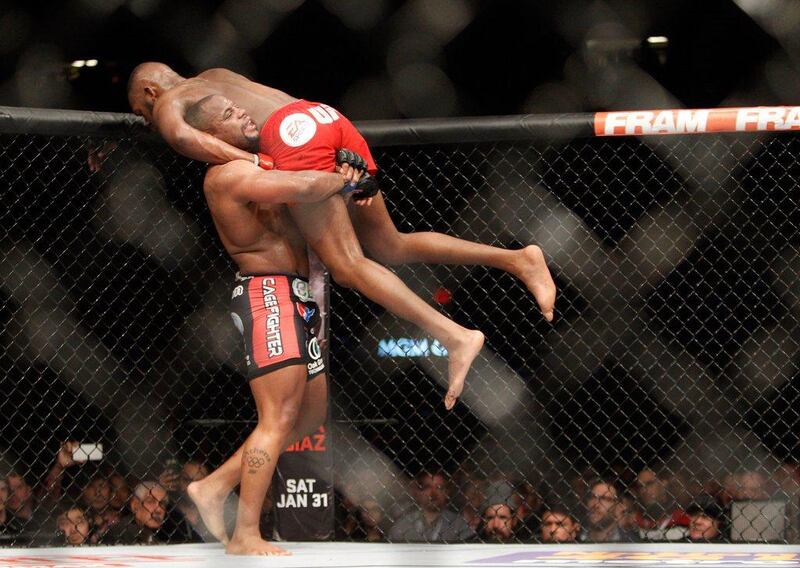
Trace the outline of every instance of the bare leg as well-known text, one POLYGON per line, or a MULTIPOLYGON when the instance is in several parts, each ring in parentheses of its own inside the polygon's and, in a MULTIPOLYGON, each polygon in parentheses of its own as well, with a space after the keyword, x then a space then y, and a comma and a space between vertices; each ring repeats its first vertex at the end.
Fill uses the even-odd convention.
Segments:
POLYGON ((464 328, 437 311, 418 297, 392 272, 364 256, 349 219, 344 201, 339 194, 321 202, 296 204, 289 208, 292 216, 306 241, 328 268, 335 281, 342 286, 353 288, 371 300, 381 305, 392 313, 418 326, 438 340, 449 350, 449 369, 448 391, 445 397, 445 407, 451 410, 462 391, 469 367, 483 345, 484 338, 481 332, 464 328))
POLYGON ((382 194, 378 192, 370 206, 361 207, 350 204, 348 208, 359 240, 368 253, 381 263, 390 265, 420 262, 438 264, 481 265, 501 269, 519 278, 534 296, 543 314, 548 321, 553 320, 556 288, 548 269, 541 249, 534 244, 515 251, 472 242, 435 232, 399 233, 388 212, 382 194))
MULTIPOLYGON (((228 496, 239 483, 241 478, 241 467, 243 450, 250 438, 225 462, 207 477, 189 484, 186 491, 197 507, 209 532, 222 543, 227 545, 229 541, 224 522, 224 505, 228 496)), ((323 374, 306 383, 297 423, 281 446, 282 450, 304 437, 313 433, 324 423, 327 412, 327 400, 328 396, 327 377, 323 374)))
POLYGON ((271 482, 277 460, 284 446, 285 440, 295 426, 305 386, 307 370, 305 365, 294 365, 271 372, 249 382, 258 412, 258 423, 242 448, 240 501, 234 533, 226 547, 227 554, 246 555, 286 555, 286 551, 266 541, 261 537, 259 522, 264 497, 271 482))

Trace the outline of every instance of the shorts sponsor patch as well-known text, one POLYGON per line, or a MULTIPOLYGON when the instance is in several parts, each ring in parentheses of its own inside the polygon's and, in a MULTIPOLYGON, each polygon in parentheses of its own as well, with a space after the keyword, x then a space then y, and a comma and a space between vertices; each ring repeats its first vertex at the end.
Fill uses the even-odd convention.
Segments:
POLYGON ((325 367, 324 361, 319 343, 316 337, 311 337, 307 344, 307 348, 308 354, 311 359, 307 366, 308 375, 312 375, 322 371, 325 367))
POLYGON ((302 280, 298 279, 294 279, 292 282, 292 289, 295 296, 302 302, 306 302, 310 301, 313 297, 308 283, 302 280))
POLYGON ((302 113, 294 113, 285 117, 281 122, 279 129, 279 133, 282 140, 287 146, 294 147, 298 147, 303 145, 310 141, 315 135, 317 127, 316 123, 313 118, 306 114, 302 113))

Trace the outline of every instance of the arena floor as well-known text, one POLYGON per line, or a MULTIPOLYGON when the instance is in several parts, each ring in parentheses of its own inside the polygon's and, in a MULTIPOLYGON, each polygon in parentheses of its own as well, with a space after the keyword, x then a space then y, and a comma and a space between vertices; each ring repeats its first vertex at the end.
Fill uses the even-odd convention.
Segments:
POLYGON ((756 545, 640 544, 616 545, 573 545, 555 546, 533 545, 483 545, 374 544, 335 543, 283 543, 294 555, 290 557, 253 558, 226 556, 221 545, 215 544, 138 547, 99 547, 75 549, 0 549, 0 568, 137 568, 141 567, 154 568, 232 568, 257 566, 307 568, 388 567, 392 568, 509 566, 544 567, 607 566, 722 567, 800 567, 800 546, 756 545))

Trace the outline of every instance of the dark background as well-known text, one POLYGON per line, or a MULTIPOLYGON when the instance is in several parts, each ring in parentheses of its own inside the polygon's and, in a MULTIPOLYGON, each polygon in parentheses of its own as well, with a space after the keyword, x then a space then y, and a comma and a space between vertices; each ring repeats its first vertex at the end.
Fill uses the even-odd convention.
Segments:
POLYGON ((794 63, 797 7, 789 2, 762 3, 749 0, 662 0, 547 1, 475 0, 351 0, 347 1, 291 0, 75 0, 57 3, 10 0, 0 10, 0 105, 127 111, 124 88, 131 67, 145 60, 164 61, 186 77, 208 67, 225 66, 299 97, 329 102, 356 119, 431 116, 483 115, 654 107, 713 107, 728 104, 793 103, 799 79, 794 63), (72 60, 98 59, 97 67, 70 68, 72 60), (650 47, 645 38, 665 35, 667 47, 650 47))
MULTIPOLYGON (((793 360, 800 347, 792 260, 799 240, 796 200, 798 138, 786 134, 762 145, 749 136, 573 141, 561 144, 459 145, 376 149, 394 218, 401 230, 440 230, 514 248, 531 241, 492 224, 506 213, 506 203, 533 203, 537 186, 553 197, 537 216, 521 207, 517 216, 532 227, 553 226, 569 211, 600 244, 613 251, 659 208, 674 203, 697 223, 692 248, 644 296, 604 302, 571 261, 551 265, 560 289, 557 324, 543 324, 525 290, 508 275, 480 267, 467 274, 438 272, 425 281, 451 289, 453 304, 439 307, 458 321, 487 331, 487 346, 524 382, 530 401, 513 416, 528 432, 522 437, 500 420, 484 420, 465 404, 446 415, 440 405, 442 389, 419 362, 393 361, 370 365, 378 340, 393 334, 374 324, 384 314, 347 291, 333 296, 332 365, 339 395, 331 414, 346 420, 401 471, 410 473, 430 463, 451 470, 466 462, 507 469, 511 474, 571 476, 585 469, 639 468, 686 456, 709 456, 706 444, 725 450, 714 463, 722 473, 767 459, 755 450, 754 436, 770 456, 793 463, 800 457, 797 371, 772 372, 771 361, 793 360), (690 365, 660 379, 658 366, 632 359, 652 352, 645 340, 673 348, 677 367, 688 359, 703 366, 703 377, 690 365), (739 187, 749 196, 738 204, 712 203, 708 210, 725 212, 711 224, 686 195, 731 196, 739 187), (581 357, 581 343, 604 342, 599 363, 588 357, 582 372, 562 381, 560 362, 581 357), (750 387, 743 361, 758 368, 763 384, 750 387), (699 416, 680 412, 685 401, 713 412, 699 416), (712 385, 700 396, 692 391, 703 379, 712 385), (782 279, 770 272, 789 264, 782 279), (543 423, 547 435, 533 436, 543 423)), ((746 0, 543 2, 441 0, 261 1, 84 0, 58 3, 10 2, 0 12, 0 105, 126 111, 125 84, 130 68, 145 60, 165 61, 187 77, 207 67, 226 66, 296 96, 332 103, 354 119, 362 119, 797 103, 800 4, 746 0), (98 59, 96 67, 74 67, 74 60, 98 59), (666 36, 667 46, 647 42, 651 36, 666 36)), ((202 170, 168 150, 124 139, 99 175, 86 168, 87 152, 102 140, 4 136, 1 141, 2 245, 39 263, 75 299, 70 324, 98 338, 121 372, 108 378, 170 409, 163 438, 179 440, 182 459, 200 453, 216 466, 240 441, 254 415, 238 352, 214 353, 215 341, 198 346, 183 339, 209 304, 226 317, 231 268, 215 237, 198 186, 202 170), (154 220, 175 209, 197 224, 198 250, 162 252, 138 234, 110 237, 97 226, 121 220, 97 204, 116 192, 142 200, 141 171, 124 169, 131 163, 157 165, 159 184, 152 184, 168 203, 145 216, 137 209, 131 222, 167 234, 154 220)), ((112 423, 124 400, 103 414, 74 392, 83 377, 55 359, 31 363, 19 353, 36 350, 17 326, 28 291, 28 281, 2 295, 3 342, 8 349, 2 357, 8 461, 41 477, 62 440, 71 437, 115 443, 118 433, 112 423), (49 388, 41 400, 31 395, 44 382, 49 388)), ((147 405, 130 420, 159 424, 160 417, 147 405)), ((157 471, 149 454, 127 468, 157 471)), ((170 445, 147 448, 162 459, 170 445)), ((342 459, 339 466, 369 469, 342 459)), ((190 234, 177 221, 175 234, 190 234)))

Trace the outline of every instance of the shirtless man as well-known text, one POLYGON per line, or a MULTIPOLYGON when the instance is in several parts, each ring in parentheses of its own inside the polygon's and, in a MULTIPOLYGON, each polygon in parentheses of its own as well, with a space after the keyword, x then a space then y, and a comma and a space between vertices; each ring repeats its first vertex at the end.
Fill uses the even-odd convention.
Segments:
POLYGON ((324 363, 313 332, 314 315, 318 309, 307 287, 308 261, 306 244, 284 205, 287 201, 302 203, 325 200, 341 191, 346 182, 360 175, 345 165, 340 173, 263 171, 251 163, 237 161, 209 168, 204 181, 204 193, 216 228, 223 245, 239 269, 232 293, 231 310, 234 323, 243 336, 248 366, 248 375, 258 414, 258 423, 243 445, 213 474, 188 486, 187 491, 197 505, 209 531, 224 543, 228 554, 253 555, 289 554, 288 552, 262 539, 259 527, 261 507, 281 451, 291 442, 316 429, 325 420, 327 392, 324 363), (223 518, 223 504, 228 494, 241 482, 239 508, 234 533, 228 541, 223 518))
MULTIPOLYGON (((226 69, 210 69, 186 80, 164 64, 147 61, 132 71, 128 86, 128 96, 132 110, 155 128, 176 151, 188 157, 217 165, 235 159, 253 161, 264 166, 272 166, 268 158, 234 146, 191 127, 186 123, 185 114, 190 105, 211 94, 220 94, 237 103, 253 120, 259 132, 264 128, 261 150, 274 157, 277 169, 320 169, 334 171, 333 153, 319 143, 320 134, 328 135, 332 124, 343 134, 339 147, 349 148, 367 159, 372 175, 377 169, 364 140, 346 118, 330 107, 298 100, 281 91, 256 83, 226 69), (274 128, 268 132, 265 124, 271 117, 274 128), (306 138, 311 130, 319 130, 317 137, 306 138), (293 124, 291 119, 299 115, 300 121, 293 124)), ((556 289, 540 247, 533 245, 513 251, 462 240, 439 233, 399 233, 389 215, 382 196, 379 192, 370 207, 349 207, 352 223, 359 240, 371 258, 388 265, 416 262, 491 266, 509 272, 520 279, 534 296, 547 321, 553 320, 556 289)))
MULTIPOLYGON (((292 202, 288 209, 304 240, 328 268, 337 284, 355 289, 396 315, 420 327, 445 346, 448 351, 448 389, 444 401, 447 409, 451 410, 462 390, 469 367, 482 346, 484 339, 481 332, 464 328, 438 312, 412 292, 395 274, 384 267, 364 257, 348 217, 345 203, 342 195, 335 195, 323 200, 309 201, 286 198, 283 202, 292 202)), ((186 118, 199 131, 212 133, 216 138, 241 147, 258 147, 259 135, 252 119, 231 101, 220 95, 209 95, 189 107, 186 118)), ((252 162, 234 159, 213 171, 220 171, 227 183, 241 183, 238 178, 246 178, 262 171, 252 162)), ((237 243, 237 251, 241 259, 251 255, 250 241, 237 243)), ((361 193, 357 188, 352 194, 355 199, 361 193)))

